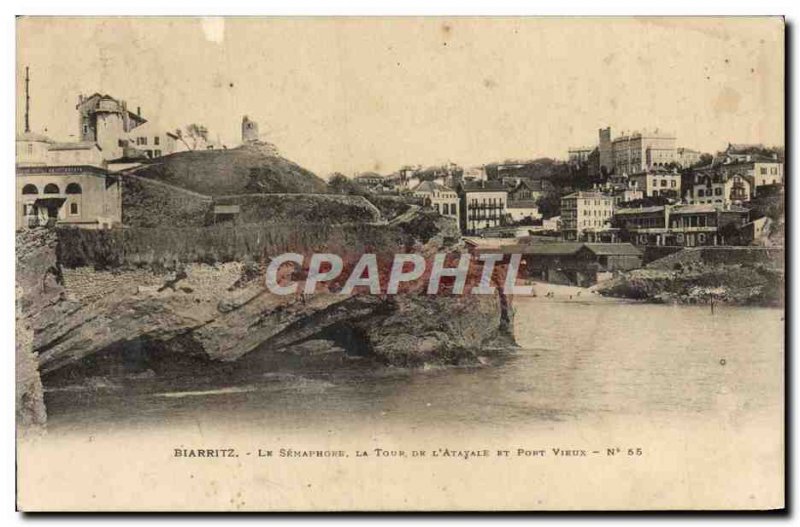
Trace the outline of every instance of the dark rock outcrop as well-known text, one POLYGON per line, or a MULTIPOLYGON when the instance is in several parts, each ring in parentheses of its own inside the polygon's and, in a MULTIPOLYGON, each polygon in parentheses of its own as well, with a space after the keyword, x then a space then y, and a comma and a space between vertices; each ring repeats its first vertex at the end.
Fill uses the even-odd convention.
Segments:
MULTIPOLYGON (((312 295, 280 296, 269 293, 257 271, 262 267, 234 262, 222 264, 190 264, 179 270, 154 269, 146 286, 141 284, 143 270, 124 267, 94 271, 98 280, 82 277, 91 287, 104 281, 115 286, 103 291, 75 291, 57 263, 57 238, 49 234, 36 251, 19 251, 21 274, 28 293, 21 305, 33 334, 32 346, 45 384, 104 375, 161 375, 190 377, 197 371, 239 371, 263 373, 277 369, 363 364, 415 367, 430 364, 479 364, 494 350, 514 345, 510 329, 513 309, 502 295, 429 296, 415 289, 396 296, 358 295, 346 296, 327 291, 312 295)), ((457 230, 451 221, 425 214, 405 226, 418 241, 415 250, 429 256, 457 239, 457 230)))

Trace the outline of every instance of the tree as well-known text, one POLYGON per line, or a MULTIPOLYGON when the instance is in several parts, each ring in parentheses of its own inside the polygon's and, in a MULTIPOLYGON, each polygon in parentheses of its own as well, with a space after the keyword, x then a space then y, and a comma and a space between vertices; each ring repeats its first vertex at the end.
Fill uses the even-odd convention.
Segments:
POLYGON ((365 195, 369 193, 354 181, 339 172, 335 172, 329 176, 328 183, 329 192, 336 194, 357 195, 365 195))
POLYGON ((536 201, 536 205, 543 217, 548 218, 560 215, 561 199, 561 195, 557 192, 549 192, 540 196, 536 201))
POLYGON ((201 146, 207 144, 209 132, 207 127, 201 124, 192 123, 185 126, 183 130, 177 129, 175 133, 179 140, 190 150, 196 150, 201 146))
POLYGON ((707 153, 702 153, 699 157, 699 161, 692 165, 694 167, 701 166, 705 166, 709 165, 713 161, 713 157, 711 154, 707 153))

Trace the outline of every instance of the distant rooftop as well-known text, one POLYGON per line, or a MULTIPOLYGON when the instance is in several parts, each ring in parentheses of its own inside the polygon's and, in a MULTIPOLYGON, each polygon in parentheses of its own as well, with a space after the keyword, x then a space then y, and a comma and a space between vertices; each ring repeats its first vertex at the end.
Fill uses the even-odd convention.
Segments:
POLYGON ((462 186, 464 192, 506 192, 507 190, 506 186, 500 181, 492 180, 490 181, 468 181, 463 183, 462 186))
POLYGON ((415 192, 432 192, 436 191, 443 192, 454 192, 454 190, 445 186, 440 184, 433 181, 423 181, 415 187, 412 191, 415 192))
POLYGON ((595 191, 577 191, 562 197, 562 199, 567 198, 610 198, 609 196, 603 193, 595 191))

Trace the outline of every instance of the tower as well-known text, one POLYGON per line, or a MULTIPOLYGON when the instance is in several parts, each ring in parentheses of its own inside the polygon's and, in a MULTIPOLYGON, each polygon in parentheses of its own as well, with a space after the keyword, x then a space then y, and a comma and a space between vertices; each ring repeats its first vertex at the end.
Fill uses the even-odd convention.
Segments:
POLYGON ((259 136, 258 123, 249 119, 247 115, 243 116, 241 128, 242 143, 253 143, 259 141, 259 136))
POLYGON ((599 129, 599 142, 598 149, 600 174, 608 174, 613 170, 614 166, 613 154, 611 138, 611 128, 609 127, 599 129))

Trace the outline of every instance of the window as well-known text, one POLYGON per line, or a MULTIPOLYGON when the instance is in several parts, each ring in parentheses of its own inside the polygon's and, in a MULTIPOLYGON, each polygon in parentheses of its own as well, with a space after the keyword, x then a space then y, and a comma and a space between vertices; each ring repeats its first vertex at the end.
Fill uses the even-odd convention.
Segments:
POLYGON ((704 197, 705 195, 705 191, 703 189, 699 189, 698 192, 698 197, 704 197))
POLYGON ((70 204, 70 215, 78 215, 79 213, 79 204, 74 202, 70 204))
POLYGON ((663 179, 661 181, 661 186, 663 187, 667 187, 667 180, 663 179))
POLYGON ((762 167, 760 168, 760 172, 762 175, 766 175, 767 173, 767 169, 766 167, 762 167))
POLYGON ((24 186, 22 190, 22 194, 24 195, 39 194, 38 190, 36 186, 31 184, 28 184, 24 186))
POLYGON ((67 194, 81 194, 82 190, 80 185, 76 183, 72 183, 68 184, 65 190, 66 195, 67 194))
POLYGON ((44 194, 59 194, 60 192, 59 188, 57 185, 50 183, 52 184, 47 184, 44 188, 44 194))
POLYGON ((677 186, 677 182, 673 179, 670 183, 670 185, 673 189, 674 188, 677 186))
POLYGON ((722 194, 722 188, 720 187, 718 187, 714 189, 714 194, 717 196, 721 196, 722 194))
POLYGON ((27 152, 28 154, 32 154, 33 152, 33 147, 32 143, 28 143, 27 146, 27 152))
POLYGON ((154 136, 154 139, 153 144, 157 146, 160 144, 160 137, 158 136, 154 136))
POLYGON ((36 215, 35 210, 35 205, 33 204, 24 204, 23 207, 23 215, 26 216, 32 216, 36 215))

